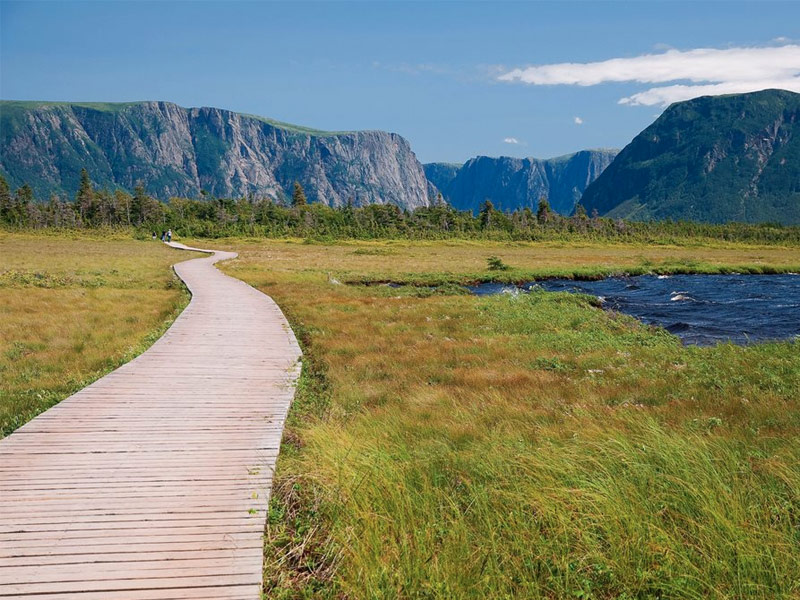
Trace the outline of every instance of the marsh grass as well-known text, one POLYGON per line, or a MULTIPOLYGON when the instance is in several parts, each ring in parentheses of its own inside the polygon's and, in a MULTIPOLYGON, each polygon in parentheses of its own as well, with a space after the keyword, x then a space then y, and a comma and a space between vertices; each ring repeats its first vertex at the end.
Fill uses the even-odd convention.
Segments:
POLYGON ((122 234, 54 235, 0 234, 0 403, 0 437, 7 435, 41 412, 142 352, 160 336, 188 301, 188 293, 174 274, 170 266, 184 257, 156 242, 140 242, 122 234))
POLYGON ((412 242, 405 240, 389 240, 369 242, 307 243, 303 240, 251 240, 232 239, 207 243, 247 248, 262 259, 270 261, 272 271, 317 272, 317 265, 322 265, 341 282, 358 284, 391 283, 425 286, 487 282, 522 283, 539 278, 555 277, 596 278, 619 274, 747 273, 762 274, 800 272, 800 249, 793 247, 711 243, 707 244, 650 246, 641 244, 541 242, 500 242, 465 240, 430 242, 412 242), (491 256, 510 266, 508 270, 491 270, 486 263, 491 256))
POLYGON ((299 330, 306 355, 301 384, 287 427, 276 476, 265 548, 265 598, 792 598, 800 596, 800 353, 795 342, 740 347, 727 344, 709 348, 685 347, 667 332, 597 308, 588 297, 540 292, 515 296, 478 297, 428 293, 413 286, 341 286, 329 282, 351 278, 463 281, 486 269, 486 256, 496 255, 516 267, 567 276, 582 268, 624 272, 638 265, 651 270, 671 261, 693 269, 725 269, 753 263, 764 269, 791 269, 800 262, 797 249, 740 247, 670 248, 529 245, 509 247, 475 244, 384 244, 393 254, 363 253, 375 244, 306 245, 288 242, 236 245, 241 257, 222 268, 273 295, 299 330))
MULTIPOLYGON (((273 296, 287 314, 304 348, 303 372, 284 436, 265 537, 265 598, 794 598, 800 596, 800 358, 796 342, 689 349, 664 331, 600 309, 586 296, 540 292, 514 296, 472 297, 455 285, 479 277, 594 274, 682 268, 691 272, 730 269, 797 270, 799 249, 734 245, 678 246, 394 242, 319 244, 299 241, 234 241, 240 258, 221 267, 273 296), (336 285, 334 281, 399 282, 401 287, 336 285), (509 271, 488 273, 489 255, 513 266, 509 271)), ((4 428, 15 426, 147 345, 185 301, 168 268, 177 255, 159 244, 118 238, 0 236, 0 371, 4 428)))

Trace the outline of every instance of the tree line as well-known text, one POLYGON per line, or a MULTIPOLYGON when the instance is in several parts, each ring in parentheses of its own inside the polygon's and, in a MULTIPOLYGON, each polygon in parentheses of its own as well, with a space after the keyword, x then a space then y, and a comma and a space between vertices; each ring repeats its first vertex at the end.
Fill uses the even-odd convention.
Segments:
POLYGON ((171 228, 177 235, 209 238, 236 236, 291 237, 343 239, 401 238, 418 239, 475 238, 521 240, 602 239, 668 243, 680 239, 699 237, 731 241, 748 241, 762 243, 800 243, 800 228, 771 224, 753 225, 734 223, 719 225, 681 221, 635 222, 590 216, 579 205, 574 215, 566 217, 552 211, 546 199, 542 198, 536 211, 526 208, 510 211, 497 210, 488 198, 477 215, 455 209, 439 196, 430 206, 407 210, 391 204, 356 206, 351 202, 339 207, 308 203, 302 186, 295 182, 291 198, 284 201, 268 197, 217 198, 204 194, 198 199, 172 197, 165 203, 151 197, 140 184, 132 192, 94 188, 85 169, 81 171, 80 186, 73 201, 65 201, 54 196, 45 202, 38 202, 31 187, 26 184, 12 192, 6 180, 0 175, 0 226, 16 229, 80 229, 117 227, 132 228, 141 236, 171 228))

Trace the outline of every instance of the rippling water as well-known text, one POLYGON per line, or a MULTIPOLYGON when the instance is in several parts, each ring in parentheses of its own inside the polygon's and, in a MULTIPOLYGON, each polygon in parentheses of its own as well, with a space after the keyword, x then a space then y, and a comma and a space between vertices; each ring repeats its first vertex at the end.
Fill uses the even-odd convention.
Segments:
MULTIPOLYGON (((611 278, 595 281, 548 280, 522 286, 524 290, 536 285, 548 291, 580 292, 600 297, 604 307, 634 316, 646 323, 660 326, 677 335, 687 344, 708 345, 723 341, 745 344, 768 340, 780 340, 800 337, 800 275, 676 275, 671 277, 643 276, 627 278, 611 278)), ((470 289, 480 295, 515 292, 518 288, 496 284, 485 284, 470 289)))

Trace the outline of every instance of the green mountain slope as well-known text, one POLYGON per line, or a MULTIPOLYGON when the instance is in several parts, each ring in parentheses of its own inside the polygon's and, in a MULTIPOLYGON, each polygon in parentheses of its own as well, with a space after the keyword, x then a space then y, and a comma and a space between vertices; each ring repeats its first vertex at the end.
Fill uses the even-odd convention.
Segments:
POLYGON ((661 219, 686 219, 718 223, 731 221, 800 224, 800 94, 779 90, 768 90, 754 93, 699 98, 671 105, 654 123, 639 134, 584 193, 580 203, 590 212, 595 209, 602 215, 640 220, 661 219))

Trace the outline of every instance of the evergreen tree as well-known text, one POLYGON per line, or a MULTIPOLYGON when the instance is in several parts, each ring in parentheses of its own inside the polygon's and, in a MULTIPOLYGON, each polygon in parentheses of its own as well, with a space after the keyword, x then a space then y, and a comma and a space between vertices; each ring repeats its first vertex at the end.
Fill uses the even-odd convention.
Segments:
POLYGON ((27 184, 24 185, 17 189, 13 203, 12 214, 13 224, 19 227, 23 227, 30 224, 29 219, 29 214, 34 206, 34 197, 32 188, 27 184))
POLYGON ((297 181, 295 181, 293 190, 292 199, 292 206, 297 207, 307 206, 307 201, 302 185, 297 181))
POLYGON ((94 191, 87 170, 83 168, 81 168, 80 183, 75 202, 79 212, 80 218, 88 223, 91 219, 91 213, 94 200, 94 191))
POLYGON ((479 215, 480 224, 482 229, 487 229, 491 227, 492 223, 492 216, 494 212, 494 206, 491 200, 487 198, 482 205, 480 210, 479 215))
POLYGON ((149 199, 142 184, 140 183, 134 188, 134 195, 131 201, 130 208, 130 224, 137 226, 142 225, 145 219, 145 215, 149 199))
POLYGON ((108 188, 96 191, 93 207, 93 223, 97 225, 111 225, 117 222, 114 200, 108 188))
POLYGON ((534 224, 535 219, 532 211, 530 207, 526 206, 523 211, 524 219, 524 223, 527 228, 534 224))
POLYGON ((11 223, 12 199, 9 186, 5 178, 0 174, 0 223, 11 223))
POLYGON ((118 224, 127 225, 131 225, 132 198, 128 193, 119 189, 114 191, 114 212, 117 225, 118 224))
POLYGON ((537 213, 537 220, 541 223, 547 223, 550 219, 551 213, 551 209, 548 201, 546 197, 542 197, 539 202, 537 213))
POLYGON ((54 194, 52 194, 47 207, 48 226, 59 227, 62 225, 61 220, 61 214, 58 197, 54 194))

